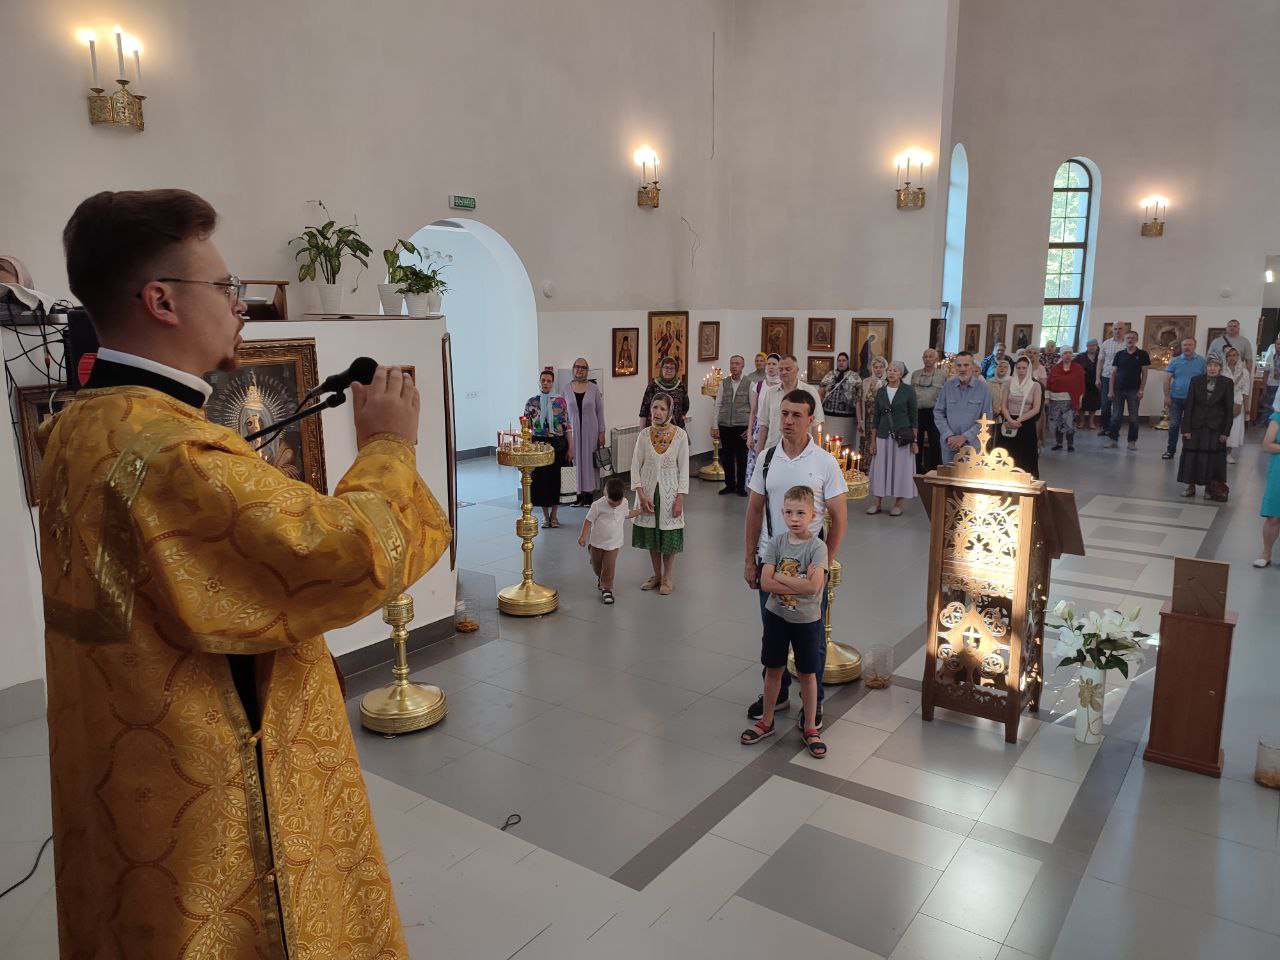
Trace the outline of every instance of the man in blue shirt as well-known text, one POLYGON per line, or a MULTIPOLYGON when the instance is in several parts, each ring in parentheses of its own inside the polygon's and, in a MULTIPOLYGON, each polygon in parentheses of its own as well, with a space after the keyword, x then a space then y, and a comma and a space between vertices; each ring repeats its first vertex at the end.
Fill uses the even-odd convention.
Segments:
POLYGON ((992 403, 988 385, 975 377, 975 365, 973 355, 965 350, 954 356, 953 365, 956 375, 945 383, 939 392, 933 412, 941 441, 940 452, 943 463, 949 464, 964 445, 977 446, 978 420, 992 412, 992 403))
POLYGON ((1180 433, 1180 428, 1191 379, 1206 372, 1206 358, 1195 353, 1196 339, 1187 337, 1181 344, 1181 353, 1169 362, 1164 387, 1165 407, 1169 414, 1169 435, 1166 450, 1162 455, 1162 459, 1169 460, 1174 457, 1180 433))

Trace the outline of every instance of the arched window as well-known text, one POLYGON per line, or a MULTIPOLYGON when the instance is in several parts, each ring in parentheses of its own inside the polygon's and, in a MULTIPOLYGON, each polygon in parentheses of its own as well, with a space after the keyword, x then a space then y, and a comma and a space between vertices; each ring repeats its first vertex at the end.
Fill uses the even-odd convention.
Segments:
POLYGON ((1092 264, 1091 245, 1095 194, 1093 173, 1082 159, 1074 158, 1061 164, 1055 173, 1049 224, 1049 239, 1040 340, 1042 346, 1050 340, 1059 345, 1069 344, 1076 349, 1091 282, 1090 276, 1092 264))

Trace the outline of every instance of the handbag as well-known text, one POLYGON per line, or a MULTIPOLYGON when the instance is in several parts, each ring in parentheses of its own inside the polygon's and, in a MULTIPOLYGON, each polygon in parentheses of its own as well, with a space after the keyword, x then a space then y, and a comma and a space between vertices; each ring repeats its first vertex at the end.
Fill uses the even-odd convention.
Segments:
POLYGON ((895 428, 893 435, 899 447, 907 446, 915 442, 914 429, 909 426, 895 428))
POLYGON ((611 453, 608 447, 600 447, 595 450, 592 455, 592 460, 594 467, 601 471, 613 472, 613 467, 611 453))

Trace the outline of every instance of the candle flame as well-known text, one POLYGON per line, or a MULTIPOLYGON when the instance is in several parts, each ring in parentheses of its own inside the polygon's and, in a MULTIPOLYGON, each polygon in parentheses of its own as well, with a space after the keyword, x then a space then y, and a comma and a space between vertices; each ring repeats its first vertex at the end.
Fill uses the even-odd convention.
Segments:
POLYGON ((137 37, 130 35, 125 35, 123 41, 124 49, 126 53, 138 53, 145 52, 142 43, 137 37))
POLYGON ((86 28, 78 28, 75 34, 77 42, 86 46, 91 42, 96 42, 96 33, 92 29, 86 28))

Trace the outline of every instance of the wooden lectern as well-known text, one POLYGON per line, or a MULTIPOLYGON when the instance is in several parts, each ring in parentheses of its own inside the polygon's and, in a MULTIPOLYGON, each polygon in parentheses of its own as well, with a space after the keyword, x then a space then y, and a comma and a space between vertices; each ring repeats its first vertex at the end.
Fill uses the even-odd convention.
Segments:
POLYGON ((1226 563, 1181 557, 1175 558, 1173 594, 1161 609, 1160 645, 1156 661, 1149 741, 1143 759, 1221 778, 1224 759, 1221 743, 1232 640, 1237 614, 1225 608, 1229 567, 1226 563))
POLYGON ((1005 741, 1016 743, 1021 710, 1038 711, 1043 681, 1043 633, 1050 578, 1050 561, 1065 553, 1085 555, 1072 491, 1049 489, 1044 482, 1017 468, 1006 450, 989 447, 991 420, 980 420, 979 449, 964 446, 952 462, 915 479, 931 521, 927 619, 927 642, 922 693, 922 716, 929 722, 937 706, 1005 723, 1005 741))

